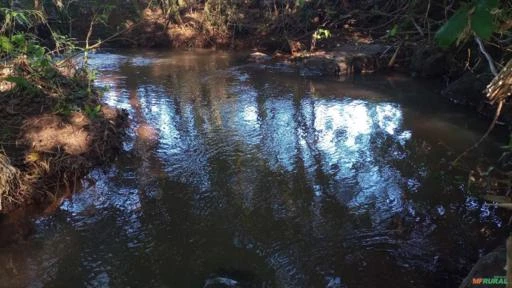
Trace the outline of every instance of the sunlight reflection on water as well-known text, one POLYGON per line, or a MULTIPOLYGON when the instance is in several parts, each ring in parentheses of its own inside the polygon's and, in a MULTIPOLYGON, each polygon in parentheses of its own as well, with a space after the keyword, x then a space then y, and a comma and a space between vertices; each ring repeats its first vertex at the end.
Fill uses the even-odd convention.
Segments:
MULTIPOLYGON (((412 106, 403 95, 413 96, 422 101, 415 84, 376 80, 345 82, 300 77, 293 68, 281 64, 261 65, 247 64, 226 53, 153 52, 131 55, 95 54, 90 62, 102 72, 95 85, 106 88, 103 99, 110 105, 129 110, 131 123, 122 154, 111 169, 94 171, 90 176, 95 180, 80 193, 65 201, 57 214, 38 220, 36 237, 23 248, 30 252, 14 258, 14 265, 21 273, 10 278, 15 283, 49 284, 55 286, 88 286, 201 287, 213 281, 236 281, 255 287, 361 287, 430 287, 443 283, 454 284, 469 266, 484 239, 479 231, 484 227, 496 227, 502 224, 492 208, 463 194, 464 186, 455 171, 444 172, 442 164, 447 155, 447 147, 469 143, 480 134, 462 127, 465 122, 449 123, 427 105, 412 106), (156 133, 156 139, 140 137, 140 126, 156 133)), ((0 264, 12 261, 12 254, 0 253, 0 264)))

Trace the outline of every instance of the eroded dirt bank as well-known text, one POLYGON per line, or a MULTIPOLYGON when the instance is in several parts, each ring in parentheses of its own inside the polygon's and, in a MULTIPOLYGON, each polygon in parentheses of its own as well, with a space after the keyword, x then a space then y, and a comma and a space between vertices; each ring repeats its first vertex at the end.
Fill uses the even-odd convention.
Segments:
MULTIPOLYGON (((29 67, 21 59, 4 68, 1 83, 0 104, 0 145, 2 149, 0 156, 0 215, 25 214, 16 210, 37 211, 57 208, 62 195, 73 192, 77 187, 80 180, 93 167, 106 164, 117 155, 121 148, 123 131, 127 118, 124 111, 109 107, 100 102, 98 92, 90 89, 86 80, 78 73, 71 73, 55 68, 52 79, 44 79, 30 73, 29 67), (14 74, 24 76, 27 81, 14 84, 4 80, 14 74)), ((20 236, 15 233, 1 233, 0 243, 14 240, 20 236)))

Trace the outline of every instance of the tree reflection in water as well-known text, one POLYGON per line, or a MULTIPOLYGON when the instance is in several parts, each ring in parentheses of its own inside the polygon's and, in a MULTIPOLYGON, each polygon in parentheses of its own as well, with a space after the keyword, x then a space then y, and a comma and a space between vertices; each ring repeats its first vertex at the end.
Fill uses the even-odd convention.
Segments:
POLYGON ((96 185, 66 201, 59 213, 38 221, 38 235, 23 247, 31 253, 10 254, 0 253, 0 262, 9 257, 19 274, 10 278, 13 284, 34 283, 35 279, 49 286, 93 286, 202 287, 219 279, 231 279, 245 287, 348 287, 433 287, 443 284, 455 286, 476 257, 483 242, 480 228, 500 226, 500 220, 462 193, 457 171, 444 172, 441 159, 447 155, 451 134, 457 134, 457 140, 468 144, 477 133, 452 124, 434 130, 424 119, 443 124, 443 118, 425 106, 412 104, 403 96, 418 90, 410 80, 394 83, 391 90, 383 80, 375 79, 358 83, 299 78, 291 69, 269 69, 259 64, 232 66, 237 58, 225 53, 175 52, 163 55, 154 52, 149 55, 129 55, 97 54, 91 60, 102 72, 96 84, 111 87, 105 94, 106 103, 130 110, 132 129, 125 146, 127 151, 104 176, 99 170, 94 175, 98 180, 96 185), (155 129, 156 141, 147 141, 137 128, 155 129), (442 140, 445 146, 435 145, 442 140))

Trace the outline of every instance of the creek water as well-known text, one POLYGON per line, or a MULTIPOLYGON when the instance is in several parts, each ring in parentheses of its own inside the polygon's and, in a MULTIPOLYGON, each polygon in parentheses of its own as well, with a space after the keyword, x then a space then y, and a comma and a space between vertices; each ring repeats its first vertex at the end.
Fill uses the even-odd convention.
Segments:
MULTIPOLYGON (((501 228, 504 224, 494 209, 466 193, 467 171, 451 169, 449 162, 481 136, 488 123, 457 110, 437 95, 432 84, 397 75, 338 78, 305 76, 302 70, 278 63, 260 64, 246 62, 247 55, 208 51, 137 51, 114 52, 91 55, 91 64, 99 71, 96 86, 105 88, 104 99, 108 104, 128 110, 131 123, 122 154, 110 167, 93 171, 80 192, 65 200, 57 211, 31 220, 35 232, 27 240, 0 249, 0 287, 350 287, 456 287, 478 258, 502 240, 501 228)), ((488 141, 465 162, 468 167, 477 166, 477 158, 488 154, 498 145, 488 141)))

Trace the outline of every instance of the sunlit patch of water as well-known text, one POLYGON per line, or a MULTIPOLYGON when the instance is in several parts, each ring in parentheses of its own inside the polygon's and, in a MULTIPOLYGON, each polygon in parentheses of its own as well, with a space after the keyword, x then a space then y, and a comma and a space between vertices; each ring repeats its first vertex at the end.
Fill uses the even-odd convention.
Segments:
POLYGON ((83 191, 64 201, 58 213, 35 221, 36 235, 19 249, 28 251, 18 255, 0 251, 0 266, 14 267, 27 281, 0 270, 0 276, 8 275, 14 284, 27 283, 43 286, 93 286, 198 287, 218 283, 265 283, 272 287, 412 287, 432 287, 442 283, 455 284, 470 265, 493 230, 502 224, 492 208, 465 194, 457 171, 447 170, 442 166, 450 148, 469 144, 478 133, 465 127, 466 118, 440 114, 430 107, 416 106, 405 95, 419 99, 436 96, 419 94, 413 83, 405 79, 343 80, 299 77, 298 71, 284 64, 245 64, 232 54, 204 52, 156 52, 124 55, 94 54, 91 61, 101 72, 95 84, 105 88, 104 99, 108 104, 128 110, 131 123, 122 154, 109 170, 98 169, 90 175, 94 180, 83 191))

